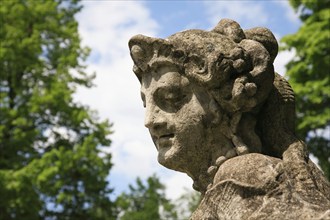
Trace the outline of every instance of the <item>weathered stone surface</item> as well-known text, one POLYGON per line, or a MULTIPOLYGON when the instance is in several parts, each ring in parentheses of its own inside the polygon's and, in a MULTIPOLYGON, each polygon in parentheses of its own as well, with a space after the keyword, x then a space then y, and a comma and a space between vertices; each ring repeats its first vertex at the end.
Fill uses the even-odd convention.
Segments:
POLYGON ((149 130, 158 152, 158 162, 167 168, 187 173, 194 181, 193 188, 202 193, 203 199, 191 218, 195 220, 210 219, 330 219, 330 185, 321 172, 309 159, 305 144, 294 135, 294 94, 288 82, 274 71, 273 62, 277 54, 278 48, 277 42, 271 31, 265 28, 255 28, 243 31, 235 21, 223 18, 212 31, 190 30, 177 33, 165 39, 154 38, 141 35, 134 36, 129 43, 132 58, 134 62, 134 71, 141 83, 141 94, 146 110, 145 125, 149 130))

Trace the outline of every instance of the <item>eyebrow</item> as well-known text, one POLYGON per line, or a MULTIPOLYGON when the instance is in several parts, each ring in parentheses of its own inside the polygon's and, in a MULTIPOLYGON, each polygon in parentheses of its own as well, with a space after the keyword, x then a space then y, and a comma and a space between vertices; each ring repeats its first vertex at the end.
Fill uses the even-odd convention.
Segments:
POLYGON ((157 62, 155 62, 151 63, 150 68, 151 71, 155 71, 161 68, 168 67, 174 70, 179 70, 179 66, 175 62, 170 59, 161 59, 157 62))

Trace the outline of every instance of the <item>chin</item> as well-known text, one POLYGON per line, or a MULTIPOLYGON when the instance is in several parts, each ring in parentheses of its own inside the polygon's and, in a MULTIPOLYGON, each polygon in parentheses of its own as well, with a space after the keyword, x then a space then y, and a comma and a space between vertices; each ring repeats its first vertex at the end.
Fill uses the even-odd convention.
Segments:
POLYGON ((183 172, 184 169, 182 167, 182 157, 179 157, 179 156, 178 152, 172 152, 175 151, 171 148, 167 149, 165 149, 159 150, 158 155, 158 162, 166 168, 178 171, 183 172))

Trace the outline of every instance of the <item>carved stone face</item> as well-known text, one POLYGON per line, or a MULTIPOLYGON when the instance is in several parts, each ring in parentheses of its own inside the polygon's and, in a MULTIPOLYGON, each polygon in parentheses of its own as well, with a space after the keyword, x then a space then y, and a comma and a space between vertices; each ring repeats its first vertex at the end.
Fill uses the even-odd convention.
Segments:
POLYGON ((203 91, 192 85, 185 76, 180 75, 176 68, 165 66, 142 76, 141 95, 146 109, 145 120, 145 125, 149 130, 158 151, 158 159, 159 163, 168 168, 180 171, 185 172, 189 175, 207 161, 210 154, 210 141, 207 127, 212 117, 211 112, 205 107, 210 101, 210 97, 203 91))

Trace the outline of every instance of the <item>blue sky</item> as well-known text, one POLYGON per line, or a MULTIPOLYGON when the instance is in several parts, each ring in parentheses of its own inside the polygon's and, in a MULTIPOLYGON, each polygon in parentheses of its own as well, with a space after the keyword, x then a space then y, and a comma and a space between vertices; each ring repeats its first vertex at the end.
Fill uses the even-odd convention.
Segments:
MULTIPOLYGON (((133 183, 136 177, 146 178, 155 172, 167 187, 167 196, 173 199, 177 198, 183 191, 183 188, 191 188, 192 182, 187 175, 168 170, 157 163, 157 153, 147 130, 143 125, 144 110, 140 98, 139 83, 132 71, 133 64, 130 58, 127 44, 129 39, 136 34, 142 34, 155 37, 166 37, 176 32, 188 29, 212 29, 221 18, 230 18, 240 23, 244 30, 258 26, 268 27, 274 33, 278 40, 285 35, 295 33, 301 24, 297 16, 286 1, 282 0, 274 1, 231 1, 226 1, 82 1, 84 7, 77 17, 79 24, 79 29, 83 45, 89 46, 92 50, 91 55, 87 62, 89 73, 96 72, 97 76, 94 82, 96 86, 92 89, 85 89, 81 88, 77 90, 76 100, 98 111, 101 119, 108 119, 114 124, 113 129, 115 133, 111 135, 112 145, 103 149, 112 153, 114 166, 111 170, 109 178, 111 186, 115 189, 113 197, 119 195, 122 191, 127 189, 128 184, 133 183)), ((285 64, 294 56, 293 52, 286 51, 280 53, 275 62, 275 69, 282 75, 285 71, 285 64)))
POLYGON ((151 16, 160 24, 159 37, 164 37, 187 28, 208 29, 212 28, 221 18, 231 18, 237 21, 245 30, 256 26, 265 26, 274 32, 282 36, 290 33, 294 33, 298 28, 300 23, 298 18, 285 0, 281 0, 273 1, 269 0, 241 1, 226 1, 148 1, 144 3, 150 10, 151 16))

